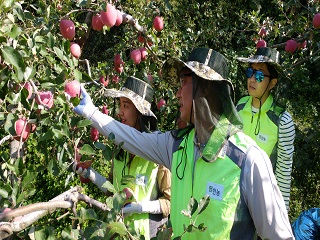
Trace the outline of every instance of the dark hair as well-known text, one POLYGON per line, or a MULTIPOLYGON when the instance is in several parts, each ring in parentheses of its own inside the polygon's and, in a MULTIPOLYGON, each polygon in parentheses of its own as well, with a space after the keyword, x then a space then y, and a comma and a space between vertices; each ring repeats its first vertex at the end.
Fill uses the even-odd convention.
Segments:
POLYGON ((278 78, 279 75, 277 71, 271 64, 267 63, 266 62, 267 68, 267 69, 270 75, 270 79, 278 78))

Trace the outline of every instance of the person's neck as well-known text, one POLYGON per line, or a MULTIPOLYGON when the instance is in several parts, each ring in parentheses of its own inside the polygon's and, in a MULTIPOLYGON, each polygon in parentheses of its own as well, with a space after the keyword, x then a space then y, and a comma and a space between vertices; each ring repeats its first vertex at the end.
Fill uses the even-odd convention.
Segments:
POLYGON ((261 106, 260 105, 260 99, 255 97, 252 97, 252 106, 259 109, 261 107, 264 103, 267 99, 269 95, 270 94, 265 94, 261 99, 261 106))

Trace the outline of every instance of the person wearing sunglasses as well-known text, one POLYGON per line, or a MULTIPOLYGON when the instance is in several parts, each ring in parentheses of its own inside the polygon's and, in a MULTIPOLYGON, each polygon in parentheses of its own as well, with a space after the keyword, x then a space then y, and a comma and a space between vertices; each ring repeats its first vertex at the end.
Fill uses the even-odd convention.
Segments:
POLYGON ((277 182, 286 204, 287 211, 289 211, 290 187, 292 166, 294 147, 295 130, 294 123, 290 114, 286 111, 284 107, 280 105, 276 96, 280 95, 280 84, 286 85, 283 82, 286 78, 285 74, 280 65, 280 53, 274 49, 265 47, 263 48, 258 48, 255 54, 248 58, 241 57, 237 59, 242 63, 246 64, 246 68, 245 72, 247 80, 247 87, 248 95, 240 99, 237 105, 237 109, 243 122, 243 127, 244 133, 248 135, 257 142, 258 145, 269 155, 277 181, 277 182), (270 93, 275 90, 275 97, 270 93))

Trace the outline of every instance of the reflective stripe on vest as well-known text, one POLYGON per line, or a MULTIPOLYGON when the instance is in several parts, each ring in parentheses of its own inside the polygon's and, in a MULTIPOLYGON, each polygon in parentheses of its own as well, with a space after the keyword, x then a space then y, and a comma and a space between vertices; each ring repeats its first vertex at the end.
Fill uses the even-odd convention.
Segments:
MULTIPOLYGON (((115 188, 121 190, 126 187, 130 187, 133 191, 133 195, 137 201, 148 200, 155 200, 150 198, 153 190, 156 184, 158 168, 158 165, 142 158, 136 155, 132 160, 130 165, 130 169, 126 166, 123 165, 129 162, 129 154, 125 154, 126 156, 126 161, 114 160, 113 179, 113 184, 115 188), (123 168, 124 168, 125 175, 130 175, 136 178, 135 184, 125 185, 121 185, 121 183, 123 168)), ((126 225, 129 221, 131 223, 131 227, 140 232, 140 234, 144 235, 146 240, 150 239, 149 234, 149 213, 142 213, 140 214, 133 214, 125 219, 126 225)))

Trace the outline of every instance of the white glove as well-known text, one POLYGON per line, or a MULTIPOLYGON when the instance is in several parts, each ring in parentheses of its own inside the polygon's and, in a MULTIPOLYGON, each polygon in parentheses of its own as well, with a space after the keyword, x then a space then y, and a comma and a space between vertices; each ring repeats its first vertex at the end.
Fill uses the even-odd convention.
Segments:
POLYGON ((162 213, 162 211, 160 205, 160 201, 158 200, 153 200, 155 201, 150 201, 134 202, 127 204, 123 209, 123 211, 124 217, 129 216, 134 213, 147 213, 158 214, 162 213))
POLYGON ((78 114, 90 120, 93 114, 97 109, 94 105, 91 98, 82 84, 80 86, 82 98, 80 101, 79 105, 74 108, 74 111, 78 114))
POLYGON ((105 193, 108 191, 107 188, 102 187, 102 186, 107 180, 106 178, 101 175, 92 168, 91 167, 86 169, 81 167, 77 168, 77 164, 75 162, 73 165, 73 170, 78 174, 85 178, 89 178, 91 181, 93 183, 102 191, 105 193))

